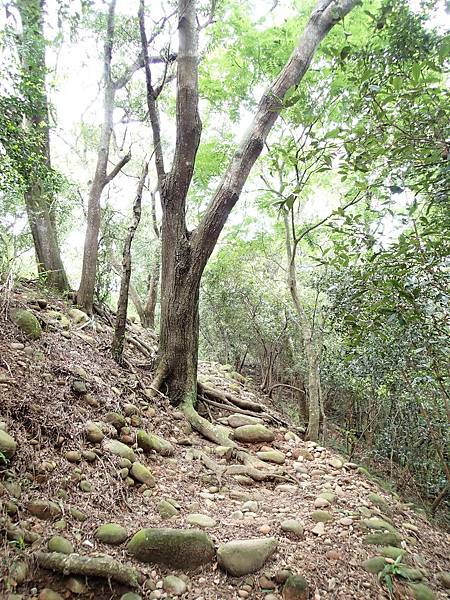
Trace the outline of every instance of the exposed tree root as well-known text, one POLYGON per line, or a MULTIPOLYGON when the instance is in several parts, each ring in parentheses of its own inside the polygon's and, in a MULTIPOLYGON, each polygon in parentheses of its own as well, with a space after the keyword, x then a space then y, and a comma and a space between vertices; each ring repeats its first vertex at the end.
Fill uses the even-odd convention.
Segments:
POLYGON ((107 556, 95 557, 84 556, 76 554, 72 554, 68 555, 55 552, 49 553, 44 553, 40 552, 35 555, 37 564, 42 568, 62 573, 65 575, 71 574, 101 577, 127 584, 133 587, 137 587, 142 584, 145 578, 140 572, 133 568, 123 564, 107 556))
POLYGON ((194 449, 194 457, 199 458, 206 468, 212 471, 216 476, 220 486, 223 475, 245 475, 258 482, 265 481, 281 480, 286 481, 288 480, 297 482, 294 478, 286 476, 245 450, 239 447, 225 434, 217 427, 213 425, 206 419, 200 416, 194 408, 188 403, 183 407, 183 411, 186 417, 193 428, 205 438, 221 446, 232 448, 235 456, 243 464, 239 465, 231 465, 227 467, 222 466, 204 453, 194 449))
MULTIPOLYGON (((255 416, 254 412, 247 410, 241 409, 237 407, 230 404, 223 404, 212 400, 206 396, 202 396, 201 398, 203 402, 215 407, 226 411, 249 416, 255 416)), ((258 418, 271 420, 272 418, 270 414, 264 413, 259 413, 257 416, 258 418)))
POLYGON ((220 427, 216 426, 200 415, 198 413, 192 405, 191 403, 187 403, 182 407, 183 411, 188 421, 193 428, 195 430, 208 440, 221 446, 225 446, 233 448, 237 446, 220 427))
POLYGON ((263 408, 257 403, 247 399, 238 398, 238 397, 230 393, 210 387, 198 382, 198 389, 200 393, 225 404, 232 404, 242 409, 257 412, 263 412, 263 408))

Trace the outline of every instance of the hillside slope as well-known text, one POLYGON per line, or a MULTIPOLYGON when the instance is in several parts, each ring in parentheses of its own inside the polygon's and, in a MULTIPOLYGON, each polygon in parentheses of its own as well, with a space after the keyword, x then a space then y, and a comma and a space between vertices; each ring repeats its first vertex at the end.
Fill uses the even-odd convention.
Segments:
POLYGON ((238 443, 239 449, 217 446, 194 432, 182 413, 172 407, 162 393, 153 399, 150 388, 155 339, 133 325, 133 343, 127 346, 127 368, 120 368, 109 356, 111 330, 106 319, 89 319, 71 306, 30 286, 14 291, 3 306, 0 323, 0 492, 0 597, 49 600, 61 598, 119 599, 148 598, 180 598, 203 600, 241 598, 338 600, 395 598, 424 600, 449 597, 448 534, 434 528, 423 513, 378 489, 362 470, 314 443, 304 442, 293 427, 286 427, 248 382, 220 365, 201 364, 202 381, 246 402, 264 407, 259 418, 230 403, 219 409, 212 401, 205 405, 205 414, 222 425, 224 429, 238 443), (260 461, 246 467, 238 457, 258 455, 260 461), (393 571, 391 596, 385 583, 393 571), (382 582, 375 573, 383 569, 382 582))

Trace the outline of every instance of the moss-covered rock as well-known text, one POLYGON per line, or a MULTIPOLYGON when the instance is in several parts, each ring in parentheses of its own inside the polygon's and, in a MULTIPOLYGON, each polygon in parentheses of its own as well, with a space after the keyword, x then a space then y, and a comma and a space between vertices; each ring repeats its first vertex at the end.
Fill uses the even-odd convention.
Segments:
POLYGON ((159 514, 163 519, 167 519, 178 515, 179 511, 173 504, 166 500, 161 500, 157 506, 157 510, 159 514))
POLYGON ((389 523, 383 519, 373 517, 373 518, 361 520, 359 524, 363 529, 369 529, 379 531, 389 531, 390 533, 397 534, 397 530, 389 523))
POLYGON ((255 417, 247 415, 237 414, 233 414, 228 417, 227 422, 230 427, 236 428, 247 425, 263 424, 262 419, 255 417))
POLYGON ((372 493, 368 495, 368 500, 373 504, 382 510, 387 511, 389 508, 389 506, 385 499, 378 495, 376 494, 372 493))
POLYGON ((179 577, 172 575, 167 575, 163 580, 163 590, 168 593, 174 596, 180 596, 184 594, 187 589, 187 585, 185 581, 179 577))
POLYGON ((60 326, 64 329, 69 329, 70 325, 70 322, 68 318, 62 313, 58 311, 50 310, 46 313, 52 320, 58 322, 60 326))
POLYGON ((331 504, 335 500, 336 496, 333 492, 325 490, 319 494, 319 498, 322 498, 326 500, 331 504))
POLYGON ((285 460, 285 456, 283 452, 275 449, 270 450, 262 451, 256 453, 257 457, 261 460, 272 463, 277 464, 284 464, 285 460))
POLYGON ((186 522, 192 525, 203 528, 212 528, 216 526, 216 521, 212 517, 198 513, 193 513, 186 516, 186 522))
POLYGON ((106 414, 104 418, 105 422, 109 423, 114 426, 117 430, 119 430, 126 426, 126 420, 124 416, 119 413, 115 412, 110 412, 106 414))
POLYGON ((386 559, 382 556, 376 556, 367 560, 362 563, 363 568, 370 573, 377 574, 383 570, 386 564, 386 559))
POLYGON ((74 548, 71 542, 62 536, 55 535, 48 542, 48 548, 49 552, 56 552, 64 554, 70 554, 74 552, 74 548))
POLYGON ((205 532, 196 530, 154 529, 144 529, 137 532, 130 541, 127 546, 128 551, 138 560, 143 562, 163 564, 173 568, 188 570, 194 569, 213 560, 215 553, 214 544, 205 532))
POLYGON ((274 439, 274 433, 268 428, 261 424, 254 424, 252 425, 246 425, 239 427, 234 430, 233 436, 236 441, 246 443, 253 443, 272 442, 274 439))
POLYGON ((85 427, 85 435, 88 440, 92 443, 100 443, 105 437, 101 429, 97 424, 92 422, 88 422, 85 427))
POLYGON ((444 588, 449 589, 450 589, 450 571, 443 571, 437 574, 437 576, 444 588))
POLYGON ((415 600, 436 600, 436 596, 431 588, 424 584, 419 583, 417 584, 412 584, 409 586, 413 594, 415 600))
POLYGON ((404 549, 399 548, 392 546, 387 546, 381 549, 381 555, 388 558, 395 560, 400 557, 403 557, 406 552, 404 549))
POLYGON ((38 320, 32 312, 28 310, 24 309, 14 309, 11 314, 12 320, 17 327, 29 338, 35 340, 39 339, 42 334, 42 329, 40 324, 38 320))
POLYGON ((107 440, 104 444, 104 448, 108 451, 117 456, 130 460, 132 463, 136 461, 136 457, 134 451, 130 447, 123 443, 119 441, 115 440, 107 440))
POLYGON ((47 500, 34 500, 29 502, 27 506, 28 512, 34 516, 40 519, 45 520, 51 520, 55 518, 60 516, 62 513, 61 509, 59 505, 51 501, 47 500))
POLYGON ((72 517, 76 520, 80 522, 84 522, 88 519, 88 515, 87 515, 82 511, 76 507, 70 507, 69 512, 72 517))
POLYGON ((324 523, 333 520, 333 515, 327 511, 317 510, 318 511, 314 511, 311 515, 311 518, 316 522, 320 522, 324 523))
POLYGON ((417 569, 408 566, 404 564, 399 564, 397 568, 397 574, 401 577, 410 581, 420 581, 424 578, 422 572, 417 569))
POLYGON ((283 597, 283 600, 307 600, 309 593, 308 584, 306 580, 303 576, 299 575, 289 575, 284 584, 282 593, 283 597))
POLYGON ((156 483, 153 475, 149 469, 139 462, 133 462, 130 472, 131 476, 137 481, 141 483, 145 483, 148 487, 154 487, 156 483))
POLYGON ((275 551, 279 542, 274 538, 253 538, 255 539, 235 540, 226 543, 219 546, 217 553, 218 564, 228 573, 233 576, 242 576, 259 570, 275 551))
POLYGON ((17 445, 13 437, 7 433, 3 430, 0 430, 0 451, 6 458, 11 459, 14 455, 16 451, 17 445))
POLYGON ((363 544, 367 544, 385 546, 390 546, 399 547, 401 543, 402 539, 399 535, 391 532, 386 533, 382 532, 378 532, 376 533, 367 535, 363 540, 363 544))
POLYGON ((174 452, 174 449, 171 443, 167 441, 153 433, 149 433, 143 430, 139 430, 137 433, 137 442, 138 446, 144 450, 144 452, 150 452, 152 449, 163 456, 172 456, 174 452))
POLYGON ((104 524, 97 528, 95 535, 98 540, 103 543, 113 545, 118 545, 124 542, 128 537, 128 533, 126 529, 120 525, 115 523, 108 523, 104 524))

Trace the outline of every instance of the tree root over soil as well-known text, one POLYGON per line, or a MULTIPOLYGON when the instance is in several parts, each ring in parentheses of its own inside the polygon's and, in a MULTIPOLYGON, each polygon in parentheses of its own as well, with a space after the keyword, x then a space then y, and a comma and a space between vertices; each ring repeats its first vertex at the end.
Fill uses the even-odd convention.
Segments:
POLYGON ((206 419, 200 415, 190 403, 186 403, 183 407, 183 411, 188 421, 192 427, 206 439, 218 445, 232 449, 232 456, 234 456, 243 464, 224 467, 218 463, 201 451, 196 451, 193 456, 200 459, 204 466, 215 474, 220 486, 223 475, 244 475, 258 482, 267 481, 291 481, 298 483, 294 478, 283 473, 254 456, 245 449, 240 447, 223 432, 219 427, 215 426, 206 419))
POLYGON ((117 581, 135 587, 141 586, 145 578, 140 572, 109 557, 92 557, 75 554, 68 555, 55 552, 49 553, 40 552, 35 554, 36 561, 39 567, 68 575, 83 575, 100 577, 117 581))

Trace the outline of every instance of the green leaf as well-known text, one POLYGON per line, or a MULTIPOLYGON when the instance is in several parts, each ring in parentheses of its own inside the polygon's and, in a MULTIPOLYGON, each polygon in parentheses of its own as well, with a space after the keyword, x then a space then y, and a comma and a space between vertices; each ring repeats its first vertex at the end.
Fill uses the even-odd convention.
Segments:
POLYGON ((415 63, 412 65, 411 72, 412 76, 415 82, 416 82, 420 79, 421 73, 421 67, 419 63, 415 63))

